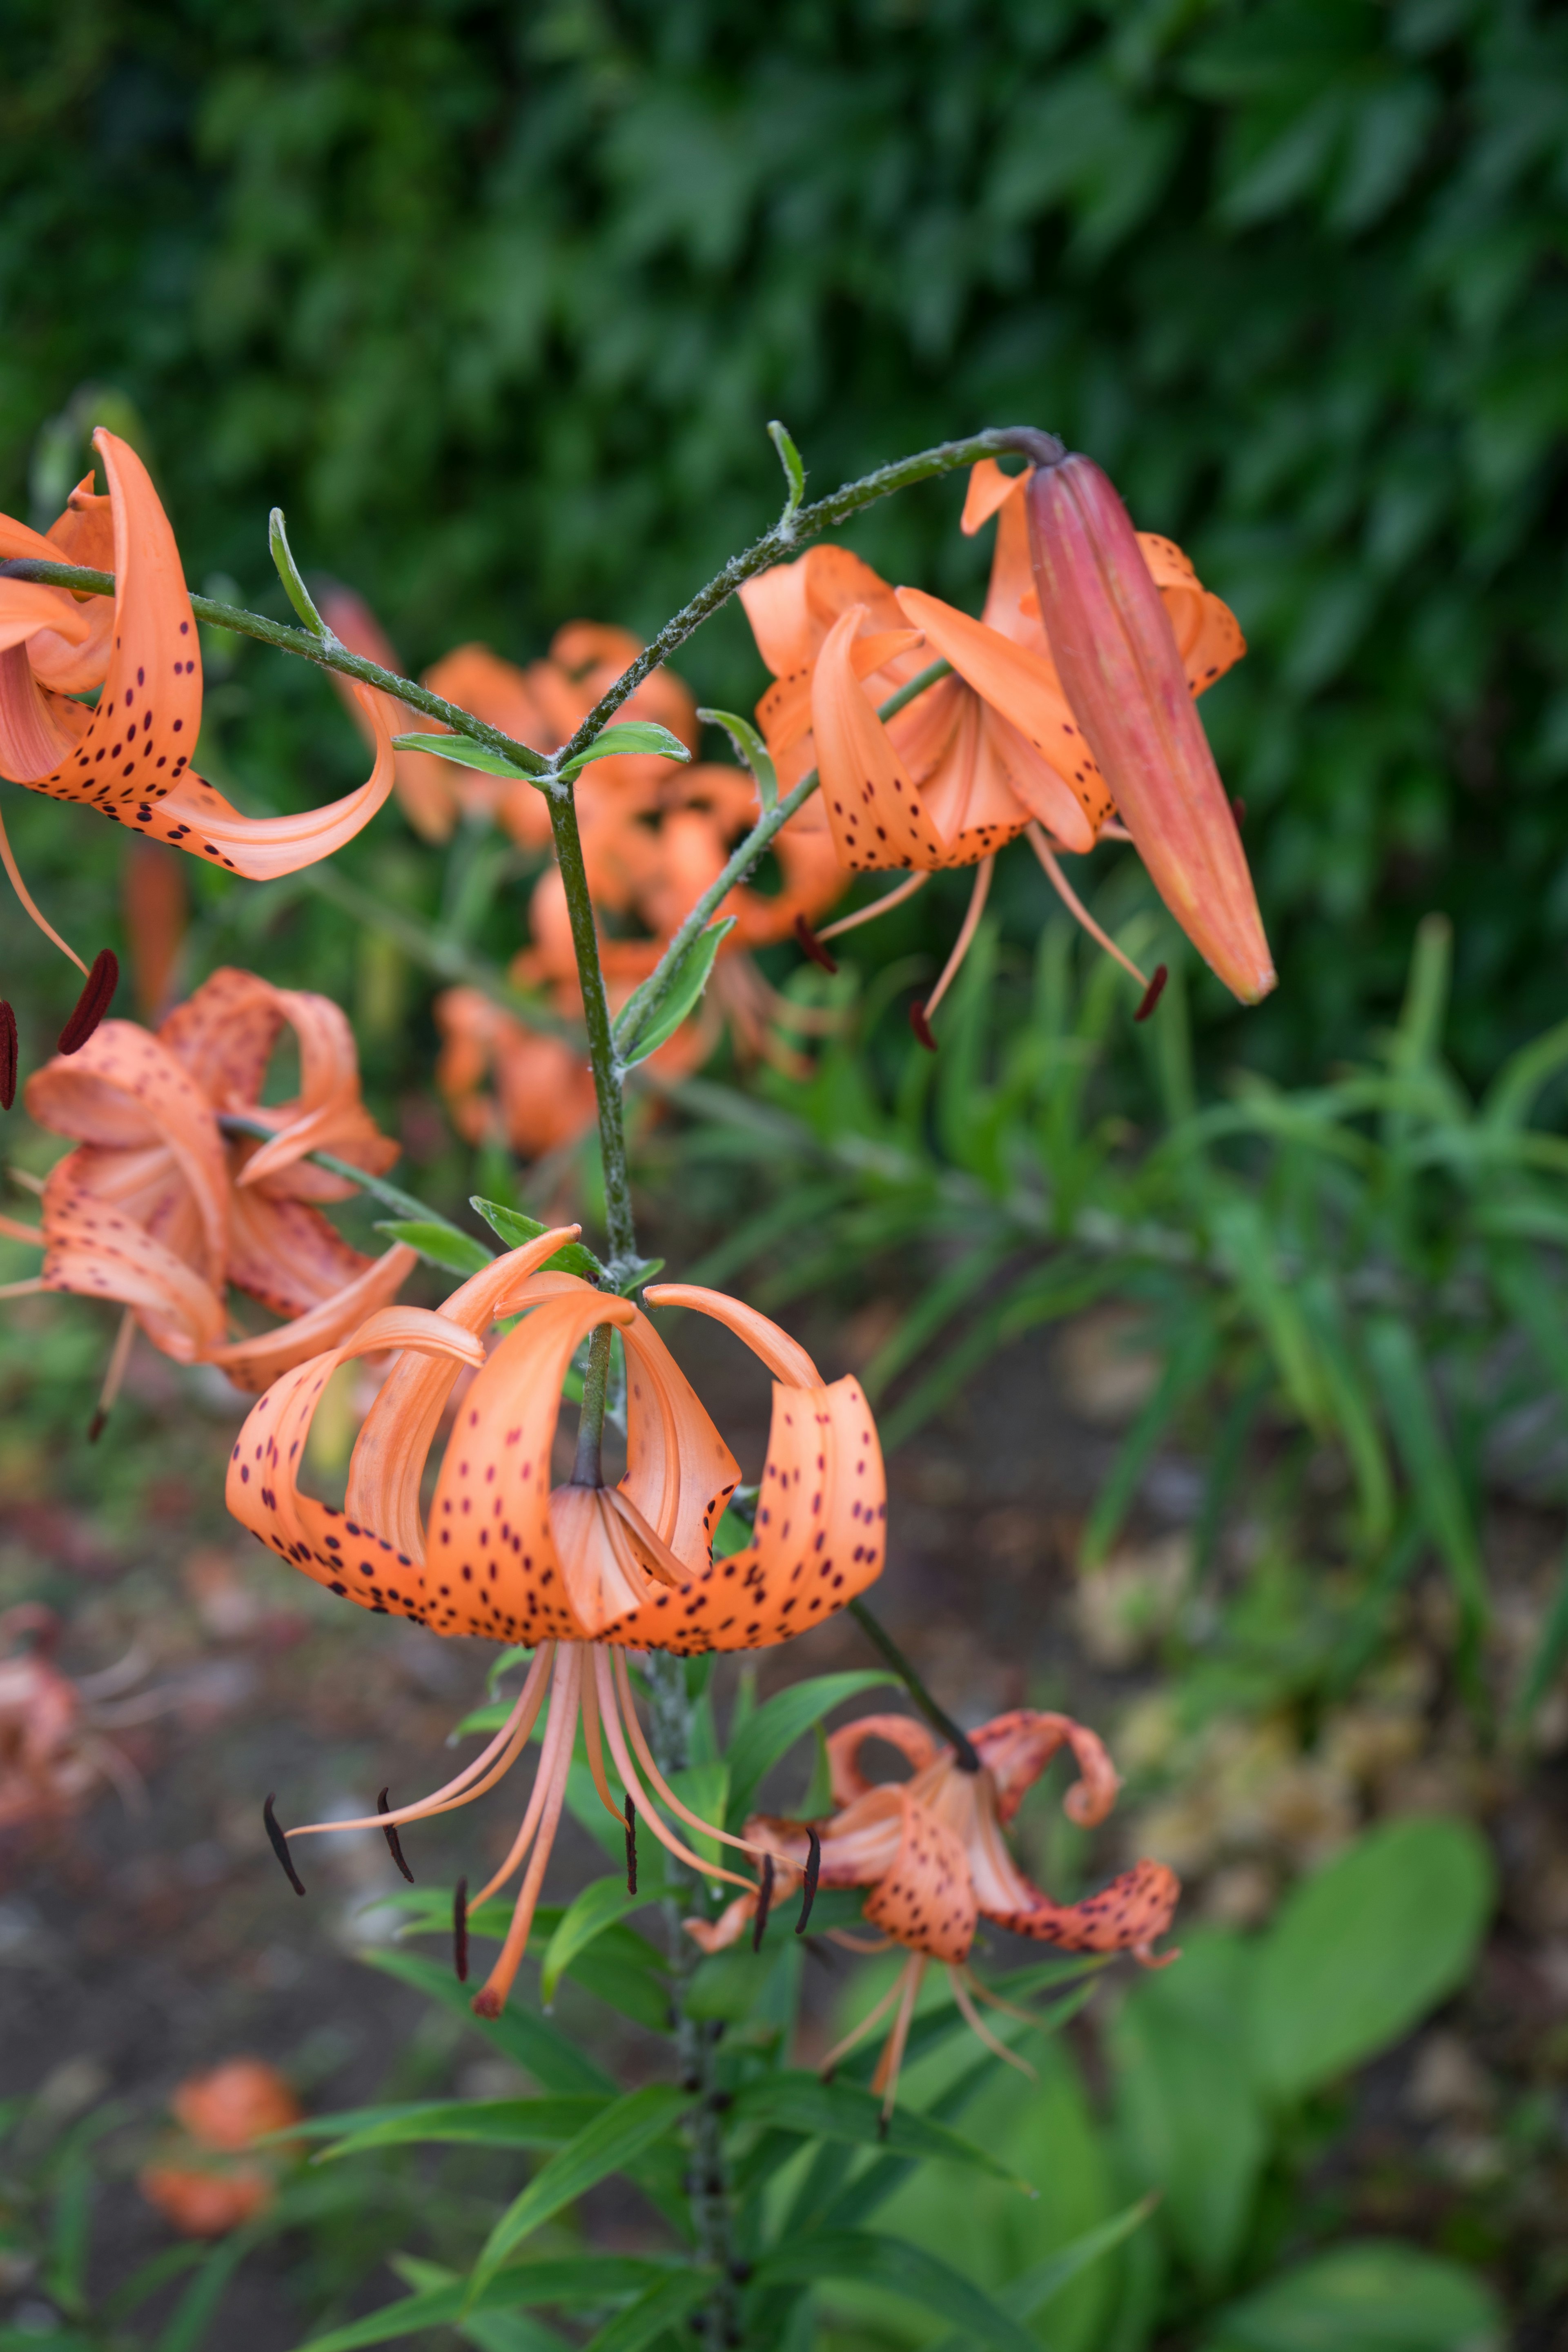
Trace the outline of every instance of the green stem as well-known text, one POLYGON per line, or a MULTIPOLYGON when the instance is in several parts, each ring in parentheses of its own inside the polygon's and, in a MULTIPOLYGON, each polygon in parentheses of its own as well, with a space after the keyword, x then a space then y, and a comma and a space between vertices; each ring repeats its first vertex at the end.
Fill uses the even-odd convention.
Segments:
POLYGON ((962 1770, 973 1774, 981 1769, 980 1758, 966 1735, 942 1708, 924 1684, 921 1676, 863 1600, 857 1598, 847 1602, 847 1610, 902 1682, 912 1699, 930 1722, 953 1748, 955 1760, 962 1770))
MULTIPOLYGON (((302 1156, 315 1164, 348 1181, 395 1211, 401 1217, 441 1226, 470 1244, 474 1239, 420 1200, 383 1179, 324 1150, 314 1150, 302 1156)), ((277 1127, 257 1117, 237 1112, 218 1113, 217 1125, 226 1134, 271 1139, 279 1132, 277 1127)))
POLYGON ((607 1323, 596 1327, 590 1337, 580 1413, 577 1451, 572 1484, 597 1488, 602 1483, 602 1448, 611 1359, 612 1328, 607 1323))
POLYGON ((556 854, 567 903, 583 1001, 595 1094, 602 1159, 610 1267, 616 1282, 635 1269, 637 1255, 625 1134, 622 1085, 575 807, 574 786, 569 780, 557 780, 549 786, 548 797, 556 854))

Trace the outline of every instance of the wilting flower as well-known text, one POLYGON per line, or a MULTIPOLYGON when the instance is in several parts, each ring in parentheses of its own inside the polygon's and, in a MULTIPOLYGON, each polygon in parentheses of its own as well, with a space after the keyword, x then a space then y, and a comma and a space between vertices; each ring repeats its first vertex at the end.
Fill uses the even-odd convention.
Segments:
POLYGON ((308 1162, 303 1155, 322 1148, 369 1171, 382 1171, 398 1154, 363 1106, 353 1034, 339 1007, 311 992, 280 990, 245 971, 221 969, 153 1033, 127 1021, 106 1022, 74 1056, 56 1058, 27 1081, 26 1108, 39 1124, 78 1143, 50 1171, 43 1194, 41 1286, 121 1302, 160 1350, 180 1361, 217 1363, 238 1387, 257 1391, 286 1366, 334 1342, 392 1297, 417 1259, 402 1243, 373 1261, 346 1244, 314 1204, 351 1197, 353 1181, 308 1162), (300 1095, 292 1102, 267 1106, 259 1100, 268 1062, 283 1028, 293 1029, 300 1051, 300 1095), (285 1320, 275 1330, 228 1339, 226 1293, 232 1286, 285 1320), (274 1129, 268 1139, 226 1139, 218 1119, 237 1111, 274 1129))
POLYGON ((384 1308, 347 1342, 287 1373, 252 1410, 231 1455, 226 1496, 231 1513, 306 1576, 369 1610, 410 1617, 443 1635, 475 1635, 533 1647, 532 1665, 505 1724, 481 1755, 429 1798, 353 1822, 312 1823, 291 1837, 346 1828, 398 1828, 480 1796, 519 1759, 549 1692, 550 1715, 531 1799, 510 1853, 475 1902, 484 1902, 527 1865, 504 1946, 474 2007, 498 2015, 521 1963, 561 1811, 580 1717, 594 1782, 609 1812, 631 1825, 633 1806, 664 1844, 710 1875, 733 1877, 694 1856, 658 1818, 653 1798, 698 1829, 722 1836, 679 1802, 658 1770, 635 1711, 625 1653, 655 1648, 682 1654, 772 1645, 825 1620, 881 1572, 886 1492, 876 1426, 856 1380, 824 1382, 805 1349, 757 1311, 713 1291, 673 1284, 648 1290, 648 1300, 711 1315, 742 1339, 774 1375, 773 1422, 752 1542, 715 1561, 712 1534, 739 1475, 732 1454, 650 1322, 631 1302, 542 1265, 578 1229, 569 1226, 505 1255, 453 1293, 439 1312, 384 1308), (574 1479, 551 1488, 551 1461, 564 1377, 580 1345, 605 1327, 619 1335, 626 1359, 626 1475, 606 1484, 594 1444, 581 1444, 574 1479), (352 1356, 400 1349, 354 1445, 342 1511, 300 1494, 296 1480, 310 1422, 331 1373, 352 1356), (463 1367, 477 1370, 459 1403, 425 1523, 419 1501, 426 1454, 463 1367), (523 1317, 486 1359, 482 1337, 493 1322, 523 1317), (605 1778, 605 1747, 630 1803, 623 1815, 605 1778))
MULTIPOLYGON (((815 1887, 869 1887, 863 1915, 886 1938, 861 1950, 900 1946, 910 1955, 886 1997, 826 2061, 829 2069, 891 2010, 894 2021, 873 2083, 890 2112, 909 2027, 928 1959, 944 1962, 958 2007, 982 2041, 1012 2063, 1016 2057, 989 2033, 973 2005, 993 1999, 967 1964, 980 1918, 1067 1952, 1105 1954, 1125 1950, 1153 1966, 1152 1943, 1169 1927, 1180 1890, 1174 1874, 1162 1864, 1142 1860, 1096 1895, 1062 1906, 1034 1886, 1014 1864, 1002 1832, 1063 1744, 1070 1748, 1080 1775, 1063 1801, 1069 1819, 1089 1829, 1109 1814, 1120 1786, 1112 1763, 1097 1736, 1068 1717, 1020 1709, 994 1719, 970 1736, 980 1769, 971 1771, 921 1724, 907 1716, 873 1716, 847 1726, 827 1738, 835 1813, 816 1825, 756 1816, 746 1833, 773 1858, 763 1870, 768 1896, 787 1894, 804 1875, 815 1887), (860 1770, 861 1750, 874 1738, 900 1750, 914 1769, 907 1781, 873 1783, 860 1770)), ((764 1898, 760 1886, 735 1899, 718 1922, 687 1921, 687 1931, 709 1952, 736 1940, 764 1898)))
MULTIPOLYGON (((1088 852, 1117 811, 1113 789, 1059 673, 1032 580, 1026 501, 1029 475, 1011 478, 987 459, 973 468, 963 528, 971 534, 996 515, 997 539, 985 608, 978 620, 915 588, 892 589, 844 551, 823 549, 763 575, 742 591, 763 654, 778 680, 758 706, 758 720, 792 781, 816 760, 826 817, 839 858, 855 870, 912 868, 915 879, 822 934, 847 929, 908 897, 928 872, 956 865, 978 867, 971 906, 955 950, 914 1025, 929 1043, 928 1017, 954 978, 984 910, 994 852, 1023 833, 1069 909, 1120 961, 1128 961, 1089 918, 1061 875, 1058 854, 1088 852), (936 658, 952 670, 884 723, 876 708, 936 658)), ((1163 609, 1184 700, 1210 686, 1246 649, 1233 614, 1200 583, 1182 551, 1152 534, 1131 535, 1127 533, 1153 611, 1163 609)), ((1207 802, 1189 829, 1209 855, 1242 860, 1234 819, 1221 793, 1218 814, 1207 802), (1222 821, 1226 842, 1214 851, 1209 837, 1222 821)), ((1204 919, 1156 856, 1150 871, 1177 918, 1206 952, 1204 919)))
MULTIPOLYGON (((0 1832, 58 1822, 78 1810, 106 1781, 130 1801, 141 1801, 142 1784, 129 1761, 105 1735, 96 1700, 124 1687, 124 1666, 79 1682, 67 1677, 50 1660, 61 1627, 54 1612, 37 1603, 23 1603, 0 1614, 0 1832)), ((132 1676, 142 1670, 132 1655, 132 1676)))
POLYGON ((298 2152, 289 2142, 237 2161, 256 2142, 301 2121, 303 2110, 290 2085, 276 2068, 257 2058, 236 2058, 179 2084, 169 2104, 181 2136, 138 2175, 141 2192, 184 2236, 216 2238, 249 2220, 274 2201, 280 2166, 298 2152))
MULTIPOLYGON (((328 856, 363 828, 393 788, 390 736, 370 698, 357 688, 377 750, 373 773, 358 790, 330 806, 303 814, 258 820, 242 816, 191 768, 202 718, 202 680, 196 631, 174 537, 146 469, 128 445, 101 426, 93 436, 110 489, 97 497, 87 477, 47 536, 0 515, 0 560, 32 558, 114 570, 113 599, 0 578, 0 776, 57 799, 79 802, 131 829, 256 879, 276 878, 328 856), (76 698, 101 687, 96 708, 76 698)), ((5 860, 30 916, 79 964, 28 899, 5 845, 5 860)))

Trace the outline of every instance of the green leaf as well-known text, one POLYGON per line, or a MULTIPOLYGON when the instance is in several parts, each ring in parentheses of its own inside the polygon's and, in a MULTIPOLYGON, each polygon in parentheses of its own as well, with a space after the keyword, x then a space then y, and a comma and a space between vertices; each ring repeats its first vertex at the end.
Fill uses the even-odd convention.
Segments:
POLYGON ((511 2251, 534 2231, 602 2179, 626 2168, 637 2156, 671 2128, 690 2104, 690 2095, 672 2084, 650 2084, 614 2101, 578 2137, 548 2160, 492 2229, 475 2266, 473 2284, 477 2293, 493 2277, 511 2251))
POLYGON ((1365 1319, 1366 1348, 1415 1496, 1435 1545, 1447 1561, 1462 1610, 1472 1624, 1485 1621, 1486 1599, 1481 1556, 1472 1519, 1455 1468, 1452 1447, 1441 1429, 1424 1365, 1421 1346, 1409 1325, 1391 1315, 1379 1313, 1365 1319))
POLYGON ((952 2321, 968 2347, 991 2347, 997 2352, 1039 2352, 1038 2342, 1013 2316, 932 2252, 910 2241, 858 2231, 823 2231, 770 2253, 757 2265, 753 2284, 759 2291, 787 2284, 813 2284, 835 2279, 877 2286, 919 2305, 925 2313, 952 2321))
POLYGON ((891 1685, 897 1678, 881 1670, 858 1670, 815 1677, 789 1686, 754 1710, 732 1741, 729 1750, 730 1788, 728 1828, 738 1828, 752 1806, 758 1786, 770 1769, 784 1757, 792 1747, 837 1706, 869 1690, 891 1685))
POLYGON ((452 2326, 465 2307, 464 2282, 426 2288, 360 2320, 310 2339, 297 2352, 362 2352, 362 2347, 373 2347, 426 2329, 452 2326))
POLYGON ((1289 1896, 1258 1951, 1249 2017, 1251 2051, 1262 2084, 1279 2098, 1293 2099, 1338 2075, 1405 2033, 1467 1978, 1495 1900, 1493 1867, 1486 1843, 1469 1823, 1442 1819, 1411 1819, 1376 1827, 1289 1896))
POLYGON ((326 639, 330 634, 299 570, 289 543, 283 509, 275 507, 268 515, 268 545, 274 564, 289 602, 300 620, 317 640, 326 639))
POLYGON ((884 2125, 881 2099, 855 2084, 844 2082, 825 2083, 816 2074, 792 2070, 758 2080, 738 2094, 730 2116, 732 2123, 754 2123, 811 2137, 882 2148, 891 2155, 954 2162, 984 2171, 1032 2197, 1033 2187, 1011 2168, 956 2133, 914 2111, 896 2107, 884 2125))
POLYGON ((561 1976, 570 1969, 576 1958, 608 1928, 632 1912, 663 1897, 663 1884, 640 1885, 637 1893, 628 1893, 624 1877, 605 1877, 584 1886, 563 1913, 546 1947, 542 1961, 541 1997, 546 2004, 552 2001, 561 1976))
POLYGON ((657 722, 644 720, 621 722, 605 728, 586 749, 562 766, 558 772, 564 777, 574 776, 588 764, 605 758, 633 755, 652 755, 689 763, 693 756, 688 747, 668 730, 657 722))
POLYGON ((1484 2352, 1503 2343, 1502 2315, 1491 2290, 1473 2273, 1394 2241, 1382 2239, 1347 2244, 1275 2278, 1211 2322, 1211 2352, 1484 2352))
POLYGON ((571 2140, 609 2104, 602 2095, 578 2094, 536 2098, 426 2102, 348 2112, 339 2116, 310 2119, 306 2128, 311 2137, 331 2137, 332 2144, 318 2152, 315 2161, 324 2163, 373 2147, 420 2144, 471 2144, 523 2147, 555 2147, 571 2140))
POLYGON ((405 1951, 377 1948, 363 1953, 365 1963, 408 1984, 464 2021, 549 2091, 571 2094, 582 2092, 613 2094, 616 2087, 608 2075, 544 2020, 522 2004, 514 2004, 494 2021, 475 2017, 468 1988, 458 1981, 450 1968, 405 1951))
POLYGON ((668 1039, 693 1011, 704 992, 721 945, 736 925, 734 917, 714 921, 689 941, 668 972, 663 1002, 656 1010, 649 1010, 648 992, 652 982, 645 982, 628 1001, 615 1024, 614 1047, 622 1068, 629 1069, 643 1062, 668 1039))
POLYGON ((1193 1318, 1171 1352, 1155 1387, 1140 1410, 1089 1517, 1080 1545, 1080 1564, 1088 1570, 1099 1566, 1108 1554, 1145 1473, 1167 1429, 1184 1402, 1207 1381, 1217 1352, 1216 1334, 1207 1319, 1193 1318))
POLYGON ((780 460, 786 480, 786 501, 780 519, 780 527, 789 524, 799 508, 805 494, 805 470, 796 445, 782 422, 775 419, 769 422, 767 430, 780 460))
POLYGON ((232 2276, 263 2232, 255 2227, 237 2231, 208 2252, 203 2265, 186 2289, 157 2339, 156 2352, 196 2352, 211 2326, 232 2276))
POLYGON ((589 2339, 583 2352, 640 2352, 691 2312, 710 2294, 716 2281, 711 2272, 676 2273, 649 2285, 637 2298, 589 2339))
POLYGON ((641 2294, 668 2275, 668 2265, 648 2260, 597 2252, 584 2258, 542 2259, 500 2271, 486 2285, 470 2294, 466 2281, 424 2263, 407 2263, 406 2273, 418 2288, 415 2294, 364 2318, 312 2339, 298 2352, 353 2352, 426 2329, 456 2325, 487 2312, 532 2306, 595 2308, 620 2296, 641 2294))
POLYGON ((481 1243, 457 1228, 437 1221, 387 1220, 376 1222, 375 1230, 408 1245, 432 1264, 467 1278, 494 1263, 494 1255, 481 1243))
POLYGON ((481 772, 511 780, 534 781, 530 771, 520 763, 490 751, 460 733, 427 734, 408 733, 392 738, 394 748, 422 752, 481 772))
POLYGON ((778 796, 776 768, 763 740, 751 721, 734 713, 707 707, 698 709, 696 716, 702 722, 720 726, 728 733, 736 752, 755 781, 762 807, 765 812, 776 806, 778 796))
MULTIPOLYGON (((1049 2254, 996 2291, 997 2305, 1018 2320, 1032 2320, 1067 2286, 1142 2225, 1155 2209, 1158 2199, 1149 2195, 1049 2254)), ((941 2339, 931 2352, 966 2352, 965 2339, 956 2335, 941 2339)))
MULTIPOLYGON (((471 1196, 469 1205, 494 1231, 509 1250, 536 1239, 551 1229, 545 1223, 482 1196, 471 1196)), ((543 1262, 541 1270, 563 1271, 595 1281, 605 1270, 595 1255, 580 1242, 568 1242, 543 1262)))

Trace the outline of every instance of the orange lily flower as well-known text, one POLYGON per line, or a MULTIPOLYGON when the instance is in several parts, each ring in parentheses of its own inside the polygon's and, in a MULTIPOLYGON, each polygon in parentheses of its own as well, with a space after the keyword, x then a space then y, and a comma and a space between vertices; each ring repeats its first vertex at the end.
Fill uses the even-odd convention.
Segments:
POLYGON ((534 1159, 569 1144, 593 1128, 597 1111, 592 1071, 585 1058, 563 1039, 530 1028, 473 988, 446 990, 435 1000, 434 1015, 443 1041, 434 1076, 459 1135, 475 1146, 499 1135, 523 1159, 534 1159), (485 1087, 493 1072, 494 1095, 485 1087))
POLYGON ((248 973, 221 969, 153 1034, 126 1021, 107 1022, 73 1057, 58 1056, 28 1080, 26 1104, 37 1122, 78 1142, 49 1173, 43 1193, 43 1287, 120 1301, 129 1313, 110 1371, 114 1386, 124 1369, 132 1317, 160 1350, 180 1361, 217 1363, 238 1388, 257 1391, 287 1366, 334 1341, 392 1297, 417 1259, 402 1243, 370 1260, 344 1243, 313 1203, 351 1197, 353 1182, 304 1161, 303 1153, 323 1148, 374 1173, 396 1158, 396 1146, 376 1129, 361 1100, 353 1035, 339 1008, 308 992, 279 990, 248 973), (273 1045, 286 1024, 299 1039, 302 1092, 293 1103, 264 1107, 258 1099, 273 1045), (231 1286, 286 1319, 275 1331, 226 1339, 226 1290, 231 1286), (275 1126, 270 1139, 226 1141, 218 1118, 238 1110, 275 1126))
MULTIPOLYGON (((763 1872, 768 1895, 788 1893, 802 1877, 821 1887, 869 1887, 863 1916, 883 1932, 884 1944, 868 1946, 843 1937, 854 1950, 903 1947, 910 1956, 886 1998, 825 2062, 827 2072, 892 2009, 894 2021, 873 2083, 890 2113, 910 2023, 928 1959, 946 1964, 955 2000, 981 2041, 1014 2065, 1022 2063, 987 2032, 973 2002, 992 1999, 967 1964, 980 1918, 1068 1952, 1105 1954, 1127 1950, 1146 1965, 1159 1966, 1151 1947, 1170 1925, 1181 1889, 1165 1865, 1142 1860, 1098 1894, 1061 1906, 1033 1885, 1012 1861, 1003 1833, 1026 1795, 1064 1744, 1071 1748, 1081 1776, 1064 1798, 1064 1811, 1080 1827, 1096 1827, 1110 1813, 1121 1783, 1098 1736, 1066 1716, 1019 1710, 995 1718, 971 1736, 980 1769, 964 1770, 952 1748, 908 1716, 869 1716, 827 1738, 835 1813, 818 1825, 757 1817, 746 1824, 748 1836, 789 1857, 789 1872, 763 1872), (872 1783, 860 1769, 861 1750, 873 1738, 900 1749, 914 1769, 902 1783, 872 1783)), ((688 1920, 686 1931, 710 1953, 735 1941, 760 1909, 762 1887, 735 1899, 717 1922, 688 1920)))
MULTIPOLYGON (((710 1875, 744 1882, 695 1857, 659 1818, 648 1793, 706 1832, 660 1776, 636 1714, 624 1654, 653 1648, 685 1654, 771 1645, 823 1621, 881 1573, 886 1491, 875 1423, 853 1377, 825 1383, 805 1350, 758 1312, 717 1292, 675 1284, 648 1289, 648 1300, 710 1315, 740 1337, 774 1375, 773 1422, 754 1538, 742 1551, 715 1561, 711 1536, 739 1475, 734 1457, 646 1316, 630 1302, 542 1266, 579 1228, 559 1228, 499 1259, 456 1291, 438 1312, 384 1308, 345 1342, 288 1372, 253 1409, 232 1452, 226 1497, 233 1516, 312 1580, 373 1612, 409 1616, 438 1633, 532 1644, 533 1663, 506 1724, 482 1754, 429 1798, 353 1823, 314 1822, 288 1835, 401 1826, 477 1799, 518 1759, 549 1691, 551 1714, 532 1792, 510 1853, 475 1902, 486 1901, 527 1864, 503 1949, 473 2006, 498 2015, 521 1963, 561 1811, 579 1717, 595 1786, 609 1812, 631 1825, 634 1807, 668 1848, 710 1875), (626 1475, 611 1486, 580 1445, 577 1477, 551 1490, 551 1461, 565 1373, 582 1342, 605 1326, 619 1333, 626 1361, 626 1475), (402 1351, 365 1419, 351 1461, 342 1511, 303 1496, 296 1484, 305 1439, 327 1380, 341 1361, 393 1347, 402 1351), (426 1454, 463 1367, 477 1370, 460 1402, 425 1523, 418 1500, 426 1454), (523 1317, 487 1358, 482 1339, 493 1321, 523 1317), (625 1813, 608 1792, 605 1746, 631 1804, 625 1813)), ((292 1878, 285 1832, 269 1824, 292 1878)))
POLYGON ((179 2084, 169 2103, 181 2135, 156 2163, 145 2167, 137 2177, 141 2192, 184 2236, 217 2237, 250 2220, 274 2200, 279 2165, 300 2153, 297 2145, 273 2146, 240 2163, 234 2160, 260 2140, 302 2120, 303 2110, 290 2085, 277 2069, 256 2058, 236 2058, 179 2084))
MULTIPOLYGON (((37 558, 113 567, 115 596, 78 599, 70 591, 0 579, 0 776, 58 799, 82 803, 131 829, 256 879, 275 878, 328 856, 363 828, 393 788, 393 760, 387 730, 369 698, 362 702, 376 747, 375 766, 363 786, 336 803, 305 814, 260 820, 244 818, 190 767, 201 723, 202 682, 196 631, 174 534, 144 466, 129 446, 102 426, 92 436, 110 488, 99 498, 85 478, 47 536, 0 515, 0 559, 37 558), (101 686, 96 709, 74 698, 101 686)), ((0 827, 0 854, 28 914, 73 961, 82 961, 32 905, 0 827)))
MULTIPOLYGON (((1202 619, 1185 652, 1115 487, 1089 458, 1072 455, 1030 473, 1025 496, 1039 607, 1073 710, 1094 751, 1131 835, 1164 902, 1223 982, 1245 1003, 1257 1003, 1276 982, 1239 834, 1200 719, 1193 708, 1194 654, 1205 685, 1224 661, 1224 640, 1202 619)), ((1195 579, 1174 592, 1188 615, 1194 602, 1195 579)))
POLYGON ((37 1603, 23 1603, 0 1614, 0 1832, 61 1820, 79 1808, 104 1780, 111 1782, 128 1801, 141 1802, 143 1793, 140 1778, 120 1750, 100 1735, 91 1706, 92 1680, 83 1687, 54 1667, 48 1655, 59 1635, 59 1622, 53 1612, 37 1603), (17 1646, 22 1636, 32 1635, 33 1645, 25 1650, 17 1646))

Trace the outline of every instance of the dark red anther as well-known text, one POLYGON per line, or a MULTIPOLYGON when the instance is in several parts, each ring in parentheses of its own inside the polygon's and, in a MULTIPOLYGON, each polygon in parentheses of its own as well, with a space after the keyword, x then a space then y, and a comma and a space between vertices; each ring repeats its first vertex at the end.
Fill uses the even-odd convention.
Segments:
POLYGON ((625 1798, 626 1886, 628 1895, 635 1895, 637 1891, 637 1860, 636 1836, 636 1808, 629 1792, 625 1798))
POLYGON ((804 915, 796 916, 794 926, 794 936, 804 952, 815 962, 830 974, 837 974, 838 968, 837 961, 815 933, 804 915))
POLYGON ((774 1883, 774 1864, 771 1853, 763 1857, 757 1908, 754 1918, 752 1943, 752 1952, 760 1952, 766 1928, 773 1898, 774 1883))
POLYGON ((805 1933, 816 1893, 821 1863, 821 1846, 819 1835, 815 1827, 809 1823, 805 1825, 808 1843, 808 1856, 804 1874, 804 1895, 801 1911, 795 1931, 798 1937, 805 1933))
POLYGON ((929 1051, 934 1053, 938 1050, 938 1043, 931 1027, 923 1001, 912 1000, 909 1007, 909 1019, 910 1027, 919 1043, 929 1051))
POLYGON ((454 1892, 453 1913, 454 1964, 458 1982, 466 1982, 468 1975, 468 1945, 467 1903, 467 1878, 462 1876, 458 1882, 454 1892))
MULTIPOLYGON (((407 1882, 414 1885, 415 1879, 403 1853, 395 1823, 384 1827, 384 1834, 395 1864, 407 1882)), ((378 1812, 384 1815, 390 1811, 388 1788, 384 1787, 378 1795, 377 1805, 378 1812)))
POLYGON ((1169 969, 1163 963, 1157 967, 1146 992, 1133 1017, 1136 1023, 1142 1023, 1150 1017, 1157 1006, 1167 982, 1169 969))
POLYGON ((96 1444, 107 1424, 109 1415, 106 1409, 100 1405, 93 1412, 87 1430, 87 1444, 96 1444))
POLYGON ((110 1009, 118 985, 120 969, 113 950, 105 948, 98 953, 72 1013, 60 1034, 58 1051, 68 1055, 76 1053, 88 1042, 110 1009))
POLYGON ((18 1071, 18 1032, 14 1009, 8 1001, 0 1000, 0 1108, 9 1111, 15 1101, 18 1071))
POLYGON ((298 1896, 304 1897, 306 1891, 294 1864, 286 1837, 276 1820, 274 1811, 275 1793, 268 1793, 264 1803, 264 1822, 272 1849, 298 1896))
POLYGON ((1236 795, 1231 801, 1231 806, 1238 829, 1245 824, 1247 812, 1247 803, 1244 798, 1236 795))

